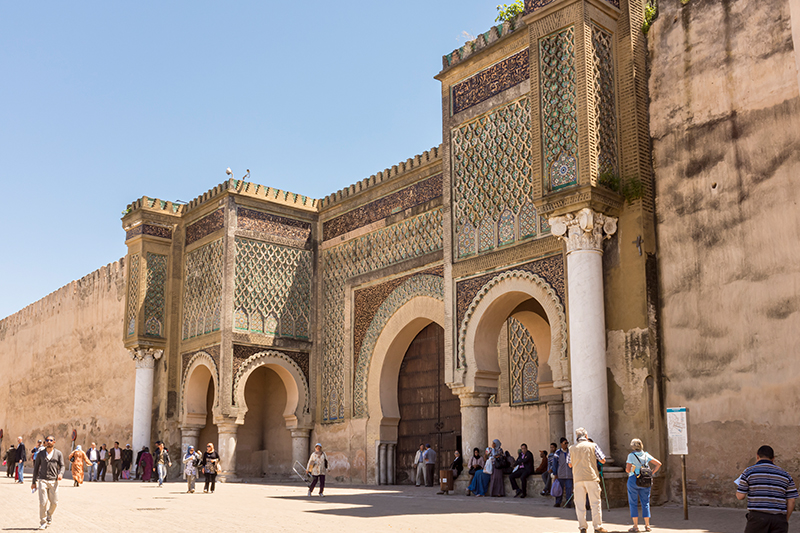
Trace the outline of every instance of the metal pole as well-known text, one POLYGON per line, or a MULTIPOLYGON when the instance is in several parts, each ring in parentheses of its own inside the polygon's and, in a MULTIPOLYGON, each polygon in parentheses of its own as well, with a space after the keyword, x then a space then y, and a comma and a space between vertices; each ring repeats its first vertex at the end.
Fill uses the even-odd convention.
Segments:
POLYGON ((681 482, 682 486, 683 502, 684 516, 684 520, 688 520, 688 501, 686 483, 686 456, 682 454, 682 475, 681 482))

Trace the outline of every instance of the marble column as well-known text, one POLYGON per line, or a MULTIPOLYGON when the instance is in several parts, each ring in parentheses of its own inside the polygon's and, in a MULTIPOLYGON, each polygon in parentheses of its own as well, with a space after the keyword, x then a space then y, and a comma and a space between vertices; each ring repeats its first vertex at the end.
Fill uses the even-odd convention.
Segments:
POLYGON ((387 446, 387 484, 392 485, 396 484, 395 475, 396 447, 396 443, 388 443, 387 446))
MULTIPOLYGON (((181 426, 181 460, 185 457, 189 446, 193 446, 196 453, 198 450, 198 442, 200 430, 201 428, 193 426, 181 426)), ((184 471, 183 465, 181 465, 181 470, 183 479, 186 479, 186 475, 184 471)))
POLYGON ((293 462, 296 461, 300 463, 303 467, 306 467, 310 456, 309 443, 310 429, 295 428, 290 430, 292 442, 292 454, 293 462))
POLYGON ((564 437, 570 433, 566 433, 565 420, 565 409, 562 401, 547 401, 547 407, 549 426, 549 442, 558 444, 561 437, 564 437))
POLYGON ((378 485, 387 485, 387 443, 379 443, 378 451, 379 452, 379 456, 378 462, 379 466, 378 485))
MULTIPOLYGON (((572 416, 573 428, 585 427, 591 438, 607 453, 610 447, 608 400, 602 254, 602 242, 616 232, 617 220, 587 208, 577 212, 549 219, 552 233, 567 243, 567 266, 570 358, 572 397, 572 416)), ((569 440, 574 442, 574 435, 569 435, 569 440)))
POLYGON ((574 428, 573 423, 572 396, 571 387, 567 386, 568 387, 562 387, 562 396, 564 405, 565 435, 572 443, 575 439, 573 429, 574 428))
POLYGON ((228 482, 238 480, 236 473, 236 455, 238 424, 226 421, 217 423, 218 433, 218 452, 220 456, 222 471, 218 478, 219 480, 228 482))
POLYGON ((489 393, 479 393, 468 391, 463 391, 458 394, 460 400, 462 424, 462 445, 464 449, 462 453, 464 457, 472 457, 472 449, 476 447, 483 451, 486 447, 488 442, 488 415, 489 393))
POLYGON ((155 361, 163 356, 163 350, 145 349, 133 349, 130 353, 136 364, 133 423, 132 440, 132 446, 134 450, 140 450, 144 445, 152 448, 151 439, 152 409, 153 405, 154 373, 155 361))

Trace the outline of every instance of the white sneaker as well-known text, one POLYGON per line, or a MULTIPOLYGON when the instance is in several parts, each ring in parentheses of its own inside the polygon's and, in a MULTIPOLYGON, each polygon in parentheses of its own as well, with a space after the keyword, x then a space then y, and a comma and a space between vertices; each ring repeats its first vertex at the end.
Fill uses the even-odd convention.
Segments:
POLYGON ((49 524, 45 523, 39 526, 38 530, 43 530, 47 529, 48 525, 49 524))

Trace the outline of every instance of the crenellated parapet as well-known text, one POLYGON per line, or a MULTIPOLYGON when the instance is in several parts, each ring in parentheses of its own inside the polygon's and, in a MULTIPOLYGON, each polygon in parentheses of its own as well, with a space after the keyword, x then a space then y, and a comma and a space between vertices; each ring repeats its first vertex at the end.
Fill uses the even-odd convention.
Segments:
POLYGON ((467 42, 461 47, 442 57, 443 68, 442 73, 466 59, 492 46, 498 41, 506 38, 513 33, 525 26, 521 16, 518 16, 511 20, 492 27, 486 32, 478 35, 476 38, 467 42))

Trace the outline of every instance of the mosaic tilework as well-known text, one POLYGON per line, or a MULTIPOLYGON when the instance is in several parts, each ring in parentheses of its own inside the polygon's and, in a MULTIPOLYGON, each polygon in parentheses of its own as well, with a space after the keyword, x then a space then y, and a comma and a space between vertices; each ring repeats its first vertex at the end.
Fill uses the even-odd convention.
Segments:
POLYGON ((527 328, 515 318, 511 317, 507 320, 508 338, 509 376, 510 404, 521 404, 538 401, 539 397, 538 380, 538 356, 535 344, 527 328))
POLYGON ((167 275, 167 256, 151 253, 147 253, 146 258, 146 289, 144 304, 145 336, 158 337, 164 337, 164 327, 165 295, 167 275))
POLYGON ((245 230, 255 231, 304 243, 309 242, 311 235, 311 224, 307 222, 295 220, 284 217, 242 207, 238 207, 237 211, 238 219, 238 228, 245 230))
POLYGON ((221 208, 194 223, 186 227, 186 244, 187 246, 208 235, 224 227, 224 209, 221 208))
POLYGON ((574 39, 574 26, 539 39, 539 60, 541 87, 541 114, 544 174, 549 180, 550 190, 556 190, 578 183, 577 163, 578 153, 578 137, 576 95, 576 77, 574 39))
POLYGON ((453 114, 456 114, 520 83, 529 78, 529 51, 525 49, 479 72, 471 77, 452 86, 452 100, 453 114))
POLYGON ((545 233, 550 233, 551 230, 548 217, 547 217, 543 215, 541 216, 540 217, 540 232, 544 234, 545 233))
POLYGON ((146 224, 141 224, 126 232, 126 241, 138 235, 147 235, 170 239, 172 238, 172 229, 161 226, 157 226, 146 224))
POLYGON ((238 237, 235 240, 236 256, 236 278, 234 292, 234 330, 308 340, 311 292, 312 252, 238 237))
POLYGON ((537 235, 537 223, 538 221, 537 212, 532 202, 526 202, 521 208, 519 216, 519 230, 520 238, 522 239, 537 235))
POLYGON ((545 7, 556 0, 524 0, 525 10, 525 14, 530 13, 538 9, 545 7))
POLYGON ((358 359, 364 337, 379 307, 394 290, 410 278, 419 275, 429 275, 443 277, 444 268, 440 266, 393 279, 380 284, 356 290, 353 296, 353 334, 354 358, 357 366, 358 359))
POLYGON ((508 209, 503 212, 498 223, 498 241, 500 245, 510 243, 515 240, 514 214, 508 209))
POLYGON ((457 236, 458 240, 458 257, 466 257, 476 253, 476 229, 468 221, 461 229, 457 236))
POLYGON ((479 235, 478 251, 481 252, 487 251, 495 247, 494 222, 489 219, 484 221, 480 226, 479 235))
MULTIPOLYGON (((564 263, 560 254, 512 267, 506 270, 521 270, 536 274, 545 280, 555 290, 563 306, 565 298, 564 263)), ((503 271, 495 271, 484 275, 457 282, 456 288, 457 308, 456 324, 461 324, 467 309, 474 298, 484 285, 503 271)))
POLYGON ((597 134, 596 143, 598 174, 610 173, 618 176, 617 155, 617 132, 615 104, 614 64, 612 55, 613 43, 613 38, 611 34, 596 25, 592 25, 593 64, 595 123, 597 134))
POLYGON ((393 214, 442 196, 443 175, 439 174, 396 192, 362 206, 323 223, 323 241, 339 236, 387 217, 393 214))
POLYGON ((270 348, 233 344, 233 375, 237 375, 242 364, 249 358, 257 353, 266 351, 273 352, 279 352, 296 363, 301 370, 307 381, 309 380, 309 354, 304 352, 294 352, 270 348))
POLYGON ((404 305, 414 298, 420 296, 432 297, 444 301, 444 279, 440 276, 418 274, 410 277, 400 285, 394 289, 378 308, 365 335, 355 367, 354 380, 353 403, 354 417, 359 418, 367 415, 366 397, 367 393, 367 377, 372 356, 376 343, 384 327, 394 313, 404 305))
MULTIPOLYGON (((530 197, 533 185, 530 169, 531 160, 530 143, 530 103, 528 98, 521 98, 455 128, 452 132, 453 204, 459 257, 464 257, 475 251, 469 246, 473 238, 468 233, 488 222, 494 228, 504 211, 509 210, 513 215, 517 215, 525 198, 530 197)), ((486 241, 489 237, 481 229, 477 238, 480 250, 487 250, 498 245, 493 234, 491 247, 486 241)))
POLYGON ((442 225, 442 208, 437 208, 351 240, 321 252, 322 287, 324 324, 322 328, 322 422, 332 422, 345 418, 344 399, 345 389, 344 385, 345 351, 344 312, 345 283, 347 279, 416 257, 442 249, 443 244, 442 225))
POLYGON ((139 303, 139 280, 140 258, 139 254, 134 254, 130 256, 128 295, 127 318, 127 335, 131 337, 135 332, 139 303))
POLYGON ((219 239, 186 254, 185 264, 182 338, 184 340, 219 330, 221 326, 221 300, 223 257, 223 241, 219 239))

